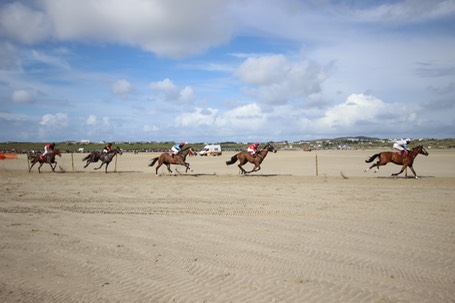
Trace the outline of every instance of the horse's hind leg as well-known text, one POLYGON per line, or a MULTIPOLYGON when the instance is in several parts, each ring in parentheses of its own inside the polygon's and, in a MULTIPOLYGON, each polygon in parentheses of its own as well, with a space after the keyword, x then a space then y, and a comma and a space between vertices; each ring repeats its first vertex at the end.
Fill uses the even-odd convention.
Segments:
POLYGON ((55 169, 57 165, 57 163, 56 161, 54 166, 53 167, 51 163, 48 164, 51 166, 53 172, 55 172, 55 169))
POLYGON ((366 172, 370 170, 374 167, 376 167, 376 171, 375 169, 374 173, 378 172, 380 164, 380 161, 377 161, 377 162, 373 164, 368 168, 367 168, 363 171, 366 172))
POLYGON ((107 173, 107 171, 109 163, 106 163, 105 169, 105 173, 107 173))

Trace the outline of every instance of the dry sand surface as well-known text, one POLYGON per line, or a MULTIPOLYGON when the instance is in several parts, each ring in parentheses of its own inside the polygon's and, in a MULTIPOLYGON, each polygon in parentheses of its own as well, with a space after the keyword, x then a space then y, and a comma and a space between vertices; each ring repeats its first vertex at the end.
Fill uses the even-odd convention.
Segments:
POLYGON ((455 150, 429 150, 430 155, 417 157, 414 166, 421 179, 388 176, 401 168, 392 164, 382 167, 378 173, 363 172, 367 165, 364 160, 376 151, 336 151, 300 152, 282 151, 268 155, 259 172, 249 176, 239 176, 237 167, 224 164, 234 153, 226 153, 219 157, 189 157, 192 170, 186 175, 182 166, 175 175, 168 175, 163 166, 158 177, 148 163, 155 153, 125 153, 112 162, 106 175, 103 170, 94 171, 95 163, 83 170, 82 154, 63 154, 54 173, 45 165, 40 175, 35 167, 29 174, 25 156, 21 155, 18 160, 0 160, 0 302, 348 302, 455 302, 455 150))

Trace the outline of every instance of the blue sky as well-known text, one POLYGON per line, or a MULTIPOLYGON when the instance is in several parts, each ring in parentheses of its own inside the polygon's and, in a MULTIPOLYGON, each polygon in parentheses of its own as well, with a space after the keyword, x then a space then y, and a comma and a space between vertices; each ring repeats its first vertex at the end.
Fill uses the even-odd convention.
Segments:
POLYGON ((385 138, 444 138, 455 137, 455 0, 364 1, 296 0, 189 0, 37 0, 33 1, 1 1, 0 9, 0 141, 64 141, 68 140, 117 141, 178 141, 199 142, 299 140, 361 135, 385 138))

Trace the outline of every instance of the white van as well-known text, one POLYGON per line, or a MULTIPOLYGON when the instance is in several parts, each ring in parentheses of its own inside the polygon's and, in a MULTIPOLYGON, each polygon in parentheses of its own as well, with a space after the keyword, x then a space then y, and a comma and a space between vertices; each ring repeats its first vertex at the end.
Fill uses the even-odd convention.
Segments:
POLYGON ((210 155, 217 156, 221 156, 222 154, 221 146, 219 145, 206 145, 204 148, 199 151, 199 155, 202 156, 206 156, 210 155))

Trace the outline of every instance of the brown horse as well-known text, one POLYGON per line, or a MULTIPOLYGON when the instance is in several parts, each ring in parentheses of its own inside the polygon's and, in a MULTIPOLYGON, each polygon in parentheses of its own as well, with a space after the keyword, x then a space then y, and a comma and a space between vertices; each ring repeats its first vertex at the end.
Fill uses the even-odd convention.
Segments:
POLYGON ((53 172, 55 172, 56 164, 57 166, 57 161, 55 161, 55 157, 57 154, 60 158, 61 157, 61 153, 58 149, 54 149, 49 153, 43 156, 42 154, 38 154, 34 156, 31 160, 31 165, 29 169, 29 172, 31 172, 32 167, 37 163, 39 162, 40 164, 38 168, 38 172, 40 173, 40 169, 44 163, 48 163, 50 166, 53 172))
POLYGON ((379 157, 378 161, 365 170, 365 172, 376 166, 376 170, 373 172, 375 173, 379 170, 379 166, 385 165, 390 162, 398 165, 402 165, 401 170, 397 173, 392 174, 392 176, 397 176, 403 172, 408 166, 416 177, 414 178, 419 178, 416 173, 413 167, 413 163, 418 154, 422 154, 428 156, 429 154, 422 145, 420 145, 413 148, 409 153, 409 155, 403 158, 400 154, 400 152, 383 152, 376 154, 372 156, 367 160, 364 161, 367 163, 371 163, 375 158, 379 157))
POLYGON ((232 159, 226 162, 227 165, 231 165, 238 161, 240 162, 238 166, 240 170, 239 174, 244 174, 251 173, 257 171, 261 169, 260 165, 267 155, 269 151, 276 153, 277 151, 269 142, 258 152, 253 157, 249 152, 245 151, 240 152, 230 158, 232 159), (246 171, 242 166, 249 162, 255 165, 251 171, 246 171))
POLYGON ((91 153, 81 160, 83 161, 87 161, 84 167, 85 169, 90 163, 94 163, 99 161, 100 160, 102 161, 101 165, 97 168, 93 168, 96 170, 100 169, 104 164, 106 164, 105 169, 105 173, 107 173, 107 169, 114 156, 118 154, 122 155, 122 151, 118 146, 117 148, 110 151, 106 153, 102 153, 97 151, 91 153))
POLYGON ((186 172, 190 169, 190 165, 186 162, 186 157, 188 154, 192 155, 196 154, 196 153, 192 147, 187 147, 180 152, 174 156, 171 153, 167 152, 163 153, 158 157, 153 158, 148 166, 152 167, 158 160, 158 164, 156 168, 156 173, 158 176, 158 169, 164 164, 166 165, 169 172, 172 173, 174 172, 170 169, 170 164, 177 165, 181 165, 186 167, 185 173, 186 172))

